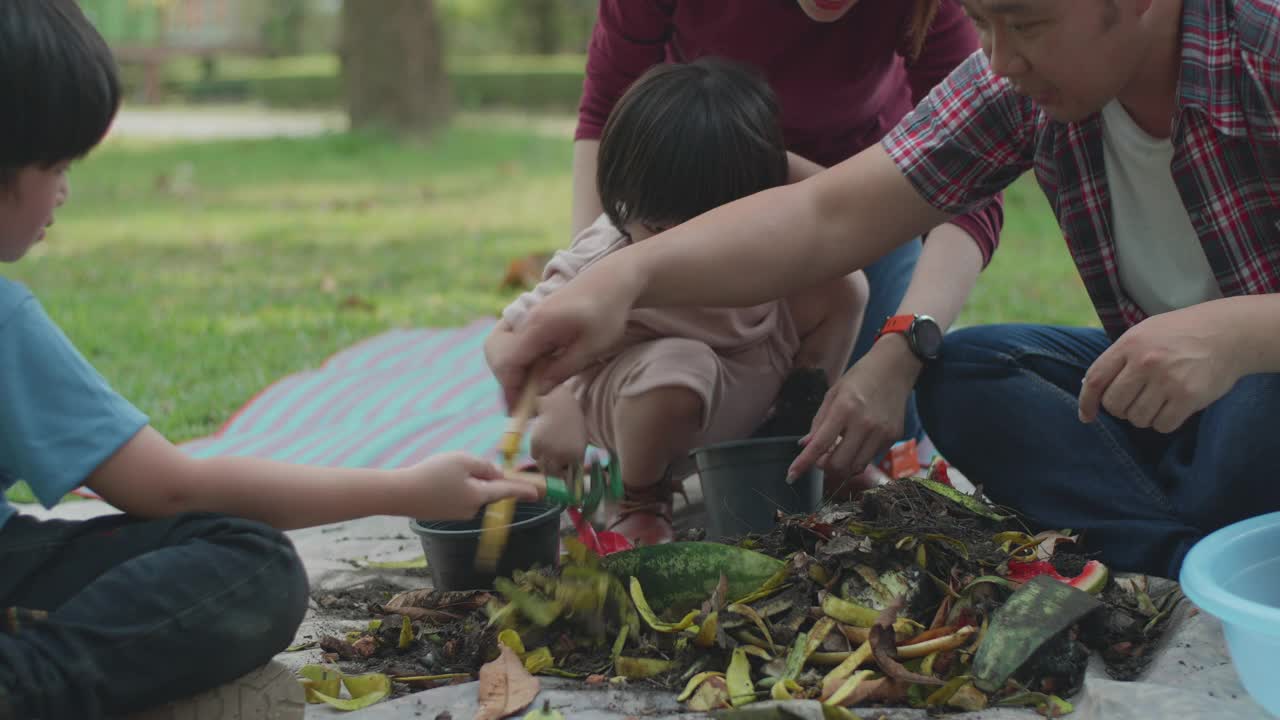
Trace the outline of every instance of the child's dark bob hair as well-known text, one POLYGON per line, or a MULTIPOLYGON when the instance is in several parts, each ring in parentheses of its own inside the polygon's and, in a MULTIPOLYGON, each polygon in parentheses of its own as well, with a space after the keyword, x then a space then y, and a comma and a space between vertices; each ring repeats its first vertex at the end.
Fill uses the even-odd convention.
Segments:
POLYGON ((105 136, 120 104, 120 88, 115 61, 105 41, 83 14, 75 0, 1 0, 0 5, 0 109, 0 188, 7 188, 21 169, 30 166, 48 167, 84 156, 105 136))
POLYGON ((768 83, 748 68, 719 58, 705 57, 686 64, 664 64, 653 67, 633 83, 614 108, 603 129, 598 154, 597 188, 605 213, 619 230, 634 221, 665 227, 680 223, 728 202, 786 183, 787 159, 776 99, 768 83))

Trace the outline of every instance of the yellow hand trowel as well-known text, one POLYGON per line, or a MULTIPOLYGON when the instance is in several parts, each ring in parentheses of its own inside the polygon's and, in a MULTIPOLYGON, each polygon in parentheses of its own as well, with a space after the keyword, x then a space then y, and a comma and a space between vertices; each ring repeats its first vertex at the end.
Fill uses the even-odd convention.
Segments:
MULTIPOLYGON (((482 520, 481 533, 477 548, 476 567, 483 572, 494 572, 505 548, 516 505, 515 498, 504 498, 488 505, 482 520)), ((514 470, 514 465, 527 424, 534 413, 542 372, 546 368, 544 363, 535 366, 509 420, 499 446, 504 471, 510 472, 514 470)))

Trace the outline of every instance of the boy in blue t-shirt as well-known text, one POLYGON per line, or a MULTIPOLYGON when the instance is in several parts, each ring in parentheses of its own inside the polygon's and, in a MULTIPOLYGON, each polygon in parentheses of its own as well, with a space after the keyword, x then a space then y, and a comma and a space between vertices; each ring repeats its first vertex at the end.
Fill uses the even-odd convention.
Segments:
MULTIPOLYGON (((116 393, 73 347, 26 288, 0 277, 0 490, 23 478, 47 507, 76 486, 87 485, 125 513, 79 522, 34 520, 0 501, 0 718, 97 718, 148 710, 148 717, 194 716, 229 719, 241 717, 243 704, 275 703, 272 718, 302 718, 301 688, 279 665, 262 666, 291 642, 307 607, 307 576, 284 530, 374 515, 466 519, 487 503, 508 495, 533 500, 532 486, 503 478, 501 470, 480 459, 459 454, 439 455, 415 467, 391 471, 305 467, 247 458, 192 459, 149 426, 147 417, 116 393), (203 690, 214 694, 176 703, 203 690), (242 685, 217 688, 240 677, 242 685)), ((17 262, 40 239, 69 192, 66 168, 102 140, 119 106, 119 85, 110 50, 72 0, 3 0, 0 4, 0 218, 0 262, 17 262)))

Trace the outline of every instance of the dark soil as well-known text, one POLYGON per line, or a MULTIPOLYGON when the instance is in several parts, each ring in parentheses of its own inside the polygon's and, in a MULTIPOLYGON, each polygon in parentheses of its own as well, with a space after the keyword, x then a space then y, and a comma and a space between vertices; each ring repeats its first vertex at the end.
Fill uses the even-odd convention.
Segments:
POLYGON ((757 438, 801 436, 807 434, 828 390, 828 385, 824 371, 816 368, 795 369, 784 381, 778 393, 770 416, 752 436, 757 438))
POLYGON ((1160 589, 1151 588, 1150 596, 1158 609, 1163 612, 1154 616, 1149 615, 1140 608, 1134 596, 1125 592, 1115 583, 1110 583, 1102 595, 1107 611, 1093 622, 1082 627, 1081 639, 1103 658, 1108 674, 1115 679, 1125 681, 1137 679, 1148 667, 1165 638, 1169 623, 1177 606, 1183 599, 1180 589, 1176 584, 1164 580, 1160 589))
POLYGON ((383 604, 396 594, 402 591, 402 587, 385 581, 374 579, 360 586, 343 590, 339 592, 317 591, 312 594, 312 599, 330 618, 347 620, 354 619, 368 619, 370 615, 370 606, 383 604))
MULTIPOLYGON (((366 657, 353 650, 362 644, 357 640, 354 644, 331 635, 321 640, 321 650, 337 650, 331 654, 343 672, 353 674, 376 672, 396 677, 411 677, 461 673, 473 674, 481 665, 497 657, 496 631, 486 627, 484 616, 474 615, 443 626, 432 627, 414 623, 415 639, 404 649, 398 647, 404 617, 396 615, 380 616, 381 626, 372 634, 378 641, 375 652, 366 657)), ((456 680, 421 681, 408 683, 393 683, 394 694, 402 695, 455 682, 467 682, 470 676, 456 680)))
POLYGON ((1086 564, 1091 558, 1086 555, 1077 553, 1065 552, 1059 549, 1050 560, 1055 570, 1061 575, 1068 578, 1073 578, 1080 574, 1086 564))

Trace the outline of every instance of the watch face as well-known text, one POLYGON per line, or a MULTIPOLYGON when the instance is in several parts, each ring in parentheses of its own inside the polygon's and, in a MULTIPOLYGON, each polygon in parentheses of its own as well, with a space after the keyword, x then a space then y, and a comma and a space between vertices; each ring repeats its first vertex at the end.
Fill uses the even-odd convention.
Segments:
POLYGON ((926 316, 921 316, 913 323, 911 331, 916 348, 920 355, 926 359, 935 359, 939 354, 943 337, 941 330, 936 321, 926 316))

